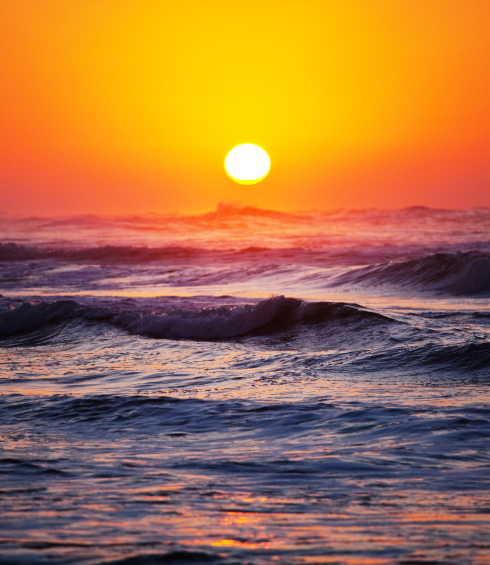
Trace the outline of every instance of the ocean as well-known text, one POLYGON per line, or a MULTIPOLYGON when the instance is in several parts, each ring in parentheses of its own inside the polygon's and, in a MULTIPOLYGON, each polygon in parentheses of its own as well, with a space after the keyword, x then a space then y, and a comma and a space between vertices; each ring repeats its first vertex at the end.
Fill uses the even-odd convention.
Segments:
POLYGON ((0 508, 0 563, 27 564, 270 564, 415 565, 490 564, 490 209, 440 210, 416 207, 399 210, 344 210, 289 213, 221 204, 213 213, 190 216, 152 214, 112 217, 0 218, 0 508))

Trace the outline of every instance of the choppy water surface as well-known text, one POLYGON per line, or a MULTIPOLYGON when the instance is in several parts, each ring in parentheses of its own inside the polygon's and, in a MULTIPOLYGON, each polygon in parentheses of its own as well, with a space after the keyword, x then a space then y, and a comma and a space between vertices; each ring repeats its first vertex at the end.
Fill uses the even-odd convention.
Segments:
POLYGON ((0 416, 2 449, 0 456, 0 563, 121 563, 312 564, 482 564, 490 562, 490 210, 449 211, 418 208, 389 212, 372 210, 290 214, 221 206, 215 213, 195 217, 59 218, 1 219, 0 224, 0 416))

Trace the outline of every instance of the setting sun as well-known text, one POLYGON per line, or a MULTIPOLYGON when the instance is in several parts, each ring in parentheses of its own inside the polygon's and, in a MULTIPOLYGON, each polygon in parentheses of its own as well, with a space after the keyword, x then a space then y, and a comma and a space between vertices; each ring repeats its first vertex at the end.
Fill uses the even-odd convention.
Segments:
POLYGON ((235 181, 241 184, 254 184, 259 182, 269 173, 270 167, 270 159, 266 152, 258 146, 253 144, 243 144, 236 147, 229 152, 225 160, 225 169, 228 175, 235 181))

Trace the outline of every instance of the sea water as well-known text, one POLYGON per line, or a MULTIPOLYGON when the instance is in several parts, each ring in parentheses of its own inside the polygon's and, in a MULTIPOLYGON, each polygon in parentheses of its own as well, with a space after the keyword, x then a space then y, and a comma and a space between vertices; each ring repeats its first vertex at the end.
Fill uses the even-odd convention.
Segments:
POLYGON ((363 210, 287 213, 220 205, 215 212, 198 216, 145 215, 120 217, 0 218, 0 427, 2 446, 0 457, 0 563, 235 564, 484 564, 490 561, 490 209, 455 211, 416 208, 394 211, 363 210))

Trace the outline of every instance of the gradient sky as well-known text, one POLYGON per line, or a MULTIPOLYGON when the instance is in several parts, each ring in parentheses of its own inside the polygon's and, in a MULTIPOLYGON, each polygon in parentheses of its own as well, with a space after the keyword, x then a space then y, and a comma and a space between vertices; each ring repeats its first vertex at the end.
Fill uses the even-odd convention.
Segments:
POLYGON ((200 212, 214 208, 219 200, 285 210, 348 207, 396 208, 413 205, 454 208, 490 205, 490 2, 486 0, 201 0, 1 0, 0 15, 0 211, 15 214, 77 214, 81 213, 200 212), (236 184, 224 173, 223 162, 227 152, 239 143, 258 143, 272 158, 271 174, 260 184, 249 186, 236 184))

